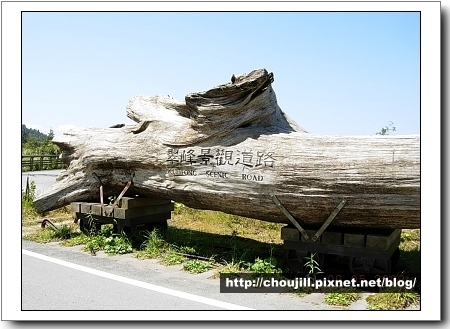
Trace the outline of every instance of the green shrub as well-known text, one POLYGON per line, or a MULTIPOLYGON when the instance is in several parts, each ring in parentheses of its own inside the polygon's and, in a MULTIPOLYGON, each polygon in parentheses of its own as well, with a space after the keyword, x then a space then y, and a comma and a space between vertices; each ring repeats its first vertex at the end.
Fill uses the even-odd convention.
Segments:
POLYGON ((38 215, 33 203, 35 196, 36 186, 34 181, 30 181, 28 185, 25 190, 22 190, 22 216, 25 217, 37 217, 38 215))
POLYGON ((161 234, 158 230, 154 230, 150 231, 145 231, 145 233, 142 233, 145 239, 145 240, 141 245, 141 250, 137 254, 137 258, 154 258, 162 254, 164 250, 166 243, 161 234))
POLYGON ((205 272, 212 268, 212 262, 202 261, 195 259, 186 262, 183 266, 184 270, 194 274, 197 274, 205 272))

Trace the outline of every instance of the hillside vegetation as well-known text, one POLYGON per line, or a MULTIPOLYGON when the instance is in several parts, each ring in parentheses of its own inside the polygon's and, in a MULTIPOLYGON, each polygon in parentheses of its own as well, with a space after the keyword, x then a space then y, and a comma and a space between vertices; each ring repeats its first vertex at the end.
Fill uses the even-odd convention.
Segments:
POLYGON ((52 130, 47 134, 42 133, 38 130, 31 128, 27 128, 26 125, 22 124, 21 139, 22 155, 39 155, 43 154, 48 155, 56 155, 60 153, 59 148, 52 142, 54 135, 52 130))

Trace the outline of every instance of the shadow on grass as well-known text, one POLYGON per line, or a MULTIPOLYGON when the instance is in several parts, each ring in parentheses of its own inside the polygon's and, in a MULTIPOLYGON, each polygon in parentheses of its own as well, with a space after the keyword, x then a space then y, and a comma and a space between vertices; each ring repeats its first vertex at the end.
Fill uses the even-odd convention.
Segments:
MULTIPOLYGON (((207 259, 213 259, 217 262, 222 264, 236 262, 254 263, 257 258, 264 260, 273 256, 277 261, 277 267, 288 273, 289 271, 287 264, 285 251, 282 244, 274 244, 258 241, 250 238, 246 238, 236 235, 225 235, 169 226, 162 235, 162 240, 169 246, 182 253, 207 259)), ((394 274, 404 272, 420 274, 420 250, 400 250, 400 254, 398 262, 395 266, 393 265, 391 273, 394 274)), ((349 273, 349 258, 344 256, 325 255, 325 262, 321 267, 321 271, 334 274, 345 273, 349 273)), ((144 240, 141 233, 141 238, 135 237, 131 240, 134 248, 139 250, 144 240)))
POLYGON ((412 250, 408 251, 400 250, 400 258, 398 263, 393 269, 393 273, 397 273, 399 272, 406 271, 410 273, 420 274, 421 266, 421 254, 420 250, 412 250))
MULTIPOLYGON (((400 250, 400 256, 397 264, 392 264, 391 274, 396 274, 404 272, 409 273, 416 274, 420 274, 420 250, 414 250, 408 251, 400 250)), ((349 273, 349 257, 340 256, 326 255, 324 265, 322 270, 328 273, 349 273)))
MULTIPOLYGON (((288 271, 286 256, 283 245, 266 243, 255 240, 234 235, 224 235, 193 230, 189 229, 172 227, 169 226, 163 237, 164 241, 181 251, 190 254, 206 258, 212 258, 221 263, 229 263, 233 261, 254 262, 256 258, 265 259, 271 257, 277 258, 277 266, 285 271, 288 271)), ((399 273, 404 271, 411 273, 420 273, 420 250, 405 251, 400 249, 400 258, 397 264, 392 267, 392 273, 399 273)), ((321 270, 327 273, 349 273, 348 257, 340 256, 326 255, 324 263, 321 270)))
MULTIPOLYGON (((215 261, 222 263, 235 261, 254 262, 256 258, 264 259, 272 256, 278 260, 278 267, 285 266, 283 245, 277 244, 273 244, 261 242, 253 239, 241 237, 236 235, 222 235, 213 233, 203 232, 182 228, 178 228, 169 226, 162 236, 164 241, 178 250, 187 254, 208 258, 214 258, 215 261)), ((133 246, 138 248, 143 240, 134 239, 133 246)))
MULTIPOLYGON (((241 237, 236 235, 224 235, 169 226, 163 237, 164 241, 178 250, 185 253, 206 258, 213 258, 220 263, 229 263, 234 261, 253 262, 258 258, 263 259, 274 257, 277 261, 277 267, 282 269, 288 271, 286 255, 282 244, 272 244, 258 241, 253 239, 241 237)), ((400 257, 398 263, 392 267, 391 273, 399 273, 404 271, 406 272, 420 274, 420 250, 405 251, 400 249, 400 257)), ((327 273, 349 273, 349 257, 341 256, 326 255, 325 260, 321 270, 327 273)), ((139 247, 138 242, 133 245, 139 247)))

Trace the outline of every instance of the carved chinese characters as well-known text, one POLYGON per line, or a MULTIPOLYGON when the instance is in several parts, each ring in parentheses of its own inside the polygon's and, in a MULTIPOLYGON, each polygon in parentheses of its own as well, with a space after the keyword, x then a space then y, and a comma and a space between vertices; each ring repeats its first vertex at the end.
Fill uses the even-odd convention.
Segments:
POLYGON ((264 176, 260 169, 271 170, 275 169, 276 159, 273 152, 268 152, 249 150, 240 150, 229 148, 191 148, 183 149, 169 148, 167 151, 167 157, 165 161, 167 166, 166 173, 169 177, 174 176, 202 176, 206 178, 227 179, 231 178, 261 182, 264 181, 264 176))

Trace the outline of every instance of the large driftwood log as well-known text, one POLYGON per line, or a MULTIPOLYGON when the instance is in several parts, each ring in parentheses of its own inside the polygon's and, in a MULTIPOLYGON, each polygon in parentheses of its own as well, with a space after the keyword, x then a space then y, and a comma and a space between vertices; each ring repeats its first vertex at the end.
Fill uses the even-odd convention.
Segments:
POLYGON ((63 171, 52 188, 35 199, 36 208, 41 212, 57 208, 75 201, 99 201, 99 186, 103 185, 104 195, 118 195, 129 180, 133 182, 127 195, 140 195, 171 199, 195 208, 216 210, 266 221, 288 223, 290 222, 273 201, 272 195, 276 196, 284 207, 303 225, 321 225, 342 199, 347 202, 331 225, 370 228, 420 228, 420 136, 329 136, 309 134, 288 118, 279 107, 272 87, 273 75, 265 70, 257 70, 246 75, 240 76, 233 82, 217 86, 207 91, 187 95, 184 102, 177 101, 168 96, 137 96, 131 99, 127 107, 127 115, 138 124, 106 128, 74 129, 53 140, 63 150, 63 159, 70 164, 67 170, 63 171))

